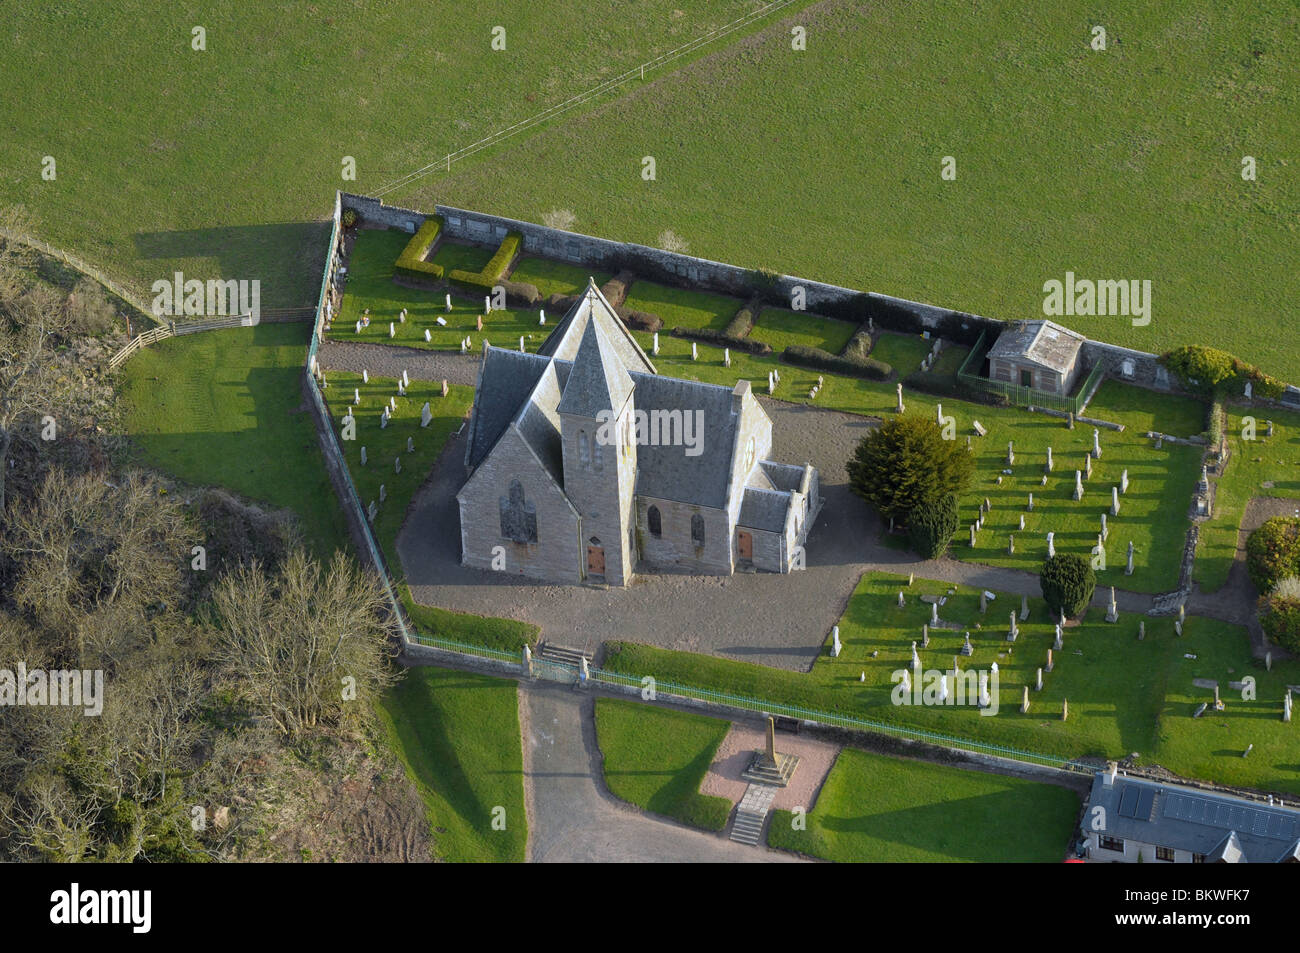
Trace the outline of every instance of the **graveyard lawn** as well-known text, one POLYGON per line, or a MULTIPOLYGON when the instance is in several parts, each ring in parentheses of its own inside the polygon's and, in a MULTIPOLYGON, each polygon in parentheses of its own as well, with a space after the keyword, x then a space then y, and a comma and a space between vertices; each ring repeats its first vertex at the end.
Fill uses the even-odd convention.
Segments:
POLYGON ((605 784, 616 797, 656 814, 663 815, 704 830, 719 831, 725 827, 733 804, 726 798, 700 794, 699 788, 731 724, 727 721, 619 699, 597 698, 595 704, 597 738, 602 757, 605 784))
POLYGON ((832 354, 839 354, 857 330, 859 325, 805 312, 798 312, 782 308, 764 307, 747 337, 769 344, 777 354, 792 345, 818 348, 832 354))
MULTIPOLYGON (((470 352, 478 353, 485 338, 498 346, 516 349, 523 335, 527 351, 536 351, 558 318, 547 315, 549 326, 539 326, 539 312, 535 309, 499 309, 485 314, 484 298, 451 290, 452 311, 446 311, 446 290, 398 285, 392 281, 396 259, 411 237, 402 230, 359 229, 349 260, 343 301, 326 337, 333 341, 399 345, 438 350, 459 351, 462 338, 471 338, 470 352), (357 332, 356 323, 369 308, 370 325, 357 332), (483 331, 477 331, 477 318, 483 316, 483 331), (406 321, 399 320, 399 313, 406 308, 406 321), (388 336, 391 322, 395 336, 388 336), (446 322, 445 326, 437 323, 439 318, 446 322), (431 340, 424 340, 426 329, 431 340)), ((483 252, 489 259, 495 249, 446 244, 434 258, 445 253, 448 261, 478 261, 475 252, 483 252)))
POLYGON ((294 510, 300 519, 305 539, 319 557, 326 558, 336 549, 348 547, 346 524, 323 465, 312 414, 306 409, 299 383, 311 325, 304 323, 279 323, 207 332, 168 339, 138 351, 122 367, 120 388, 126 430, 142 461, 193 485, 220 485, 251 499, 294 510))
POLYGON ((402 680, 384 697, 381 712, 389 737, 426 806, 435 858, 450 862, 522 862, 525 858, 527 829, 516 683, 512 680, 426 667, 407 669, 402 680), (495 809, 504 808, 504 826, 496 820, 495 809))
POLYGON ((842 655, 831 659, 828 646, 808 674, 622 642, 607 642, 604 668, 639 678, 650 675, 660 681, 891 725, 900 725, 1054 758, 1121 758, 1137 752, 1141 764, 1157 763, 1179 774, 1211 780, 1235 779, 1239 784, 1291 794, 1300 793, 1300 740, 1280 718, 1283 684, 1300 684, 1300 662, 1277 662, 1268 674, 1251 663, 1247 633, 1240 627, 1189 615, 1183 638, 1176 637, 1174 620, 1122 614, 1115 625, 1104 622, 1105 609, 1092 607, 1081 624, 1065 628, 1064 650, 1055 652, 1054 671, 1044 673, 1044 690, 1035 691, 1036 672, 1054 641, 1054 625, 1041 598, 1031 598, 1029 619, 1019 621, 1020 598, 1000 595, 980 615, 978 589, 919 579, 909 588, 905 577, 870 572, 861 579, 840 622, 842 655), (911 670, 911 642, 915 641, 924 668, 950 671, 956 655, 962 672, 998 669, 997 715, 983 716, 974 705, 895 704, 895 673, 911 670), (1212 699, 1212 692, 1192 688, 1192 677, 1214 677, 1224 685, 1247 671, 1256 677, 1260 704, 1230 706, 1207 742, 1211 721, 1190 718, 1194 700, 1212 699), (930 608, 920 595, 947 595, 939 619, 962 625, 960 629, 932 628, 929 649, 921 649, 922 625, 930 620, 930 608), (1008 643, 1009 615, 1017 610, 1018 640, 1008 643), (1252 741, 1264 756, 1241 759, 1240 752, 1252 741), (970 632, 974 655, 959 656, 965 632, 970 632), (1021 714, 1022 690, 1030 686, 1030 711, 1021 714), (1063 700, 1069 701, 1069 720, 1061 720, 1063 700), (906 608, 897 607, 898 591, 905 591, 906 608), (1145 622, 1145 640, 1137 640, 1139 622, 1145 622), (1268 751, 1294 753, 1270 758, 1268 751))
POLYGON ((389 567, 397 577, 397 591, 413 624, 420 632, 449 640, 514 652, 536 639, 538 627, 512 620, 471 615, 415 603, 401 575, 401 565, 395 542, 406 517, 407 506, 430 472, 451 434, 461 426, 473 403, 473 388, 450 385, 447 398, 441 397, 441 384, 413 379, 405 397, 397 396, 398 380, 372 376, 367 384, 358 373, 329 371, 325 375, 329 385, 323 392, 337 434, 342 435, 342 420, 350 410, 356 422, 356 440, 338 440, 363 509, 375 500, 379 510, 371 526, 389 567), (381 411, 390 397, 398 404, 386 428, 380 426, 381 411), (429 402, 432 418, 428 428, 420 426, 423 403, 429 402), (378 504, 381 483, 385 487, 386 501, 378 504), (368 462, 362 466, 359 453, 364 445, 368 462), (408 437, 414 442, 415 453, 406 452, 408 437), (351 404, 357 391, 361 394, 361 406, 351 404), (402 473, 396 473, 395 460, 402 459, 402 473))
MULTIPOLYGON (((552 294, 576 295, 584 290, 590 277, 600 287, 610 280, 611 275, 606 272, 551 259, 536 257, 522 257, 508 276, 510 281, 535 285, 544 300, 552 294)), ((556 314, 555 320, 562 318, 563 314, 556 314)))
POLYGON ((1242 407, 1229 408, 1226 434, 1230 451, 1230 457, 1223 474, 1217 481, 1214 517, 1201 525, 1193 577, 1204 592, 1215 592, 1225 584, 1236 554, 1238 534, 1247 505, 1255 497, 1300 498, 1300 414, 1267 408, 1250 409, 1249 416, 1254 418, 1255 436, 1248 440, 1242 407), (1274 437, 1266 437, 1265 419, 1273 419, 1274 437))
POLYGON ((792 811, 774 810, 768 833, 768 845, 838 862, 984 862, 1059 863, 1066 856, 1080 808, 1079 796, 1065 787, 978 771, 891 757, 849 748, 842 750, 805 819, 806 829, 796 830, 792 811))
POLYGON ((644 280, 637 280, 631 285, 623 306, 628 310, 645 312, 659 316, 663 323, 661 339, 677 327, 723 331, 744 302, 739 299, 709 292, 667 286, 644 280))

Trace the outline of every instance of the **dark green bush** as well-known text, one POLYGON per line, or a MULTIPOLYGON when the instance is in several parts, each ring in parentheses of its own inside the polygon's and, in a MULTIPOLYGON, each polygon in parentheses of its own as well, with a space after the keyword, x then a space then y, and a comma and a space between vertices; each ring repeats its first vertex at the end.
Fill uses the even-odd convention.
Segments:
POLYGON ((850 489, 875 507, 886 518, 906 519, 914 510, 938 504, 944 495, 960 495, 970 483, 975 469, 975 454, 958 442, 943 439, 942 431, 933 417, 914 413, 892 418, 863 437, 847 464, 850 489))
POLYGON ((443 266, 424 260, 439 239, 442 226, 442 217, 432 216, 424 221, 420 228, 407 244, 397 260, 395 270, 399 274, 419 279, 439 279, 444 276, 443 266))
POLYGON ((957 497, 952 494, 944 494, 935 502, 920 505, 912 510, 907 517, 909 537, 912 549, 924 559, 932 559, 940 556, 946 551, 959 523, 957 497))
POLYGON ((536 306, 541 300, 541 295, 536 286, 530 283, 503 280, 497 283, 505 289, 508 304, 530 308, 536 306))
POLYGON ((1044 561, 1040 576, 1041 589, 1049 610, 1062 619, 1078 617, 1088 606, 1095 591, 1096 578, 1090 562, 1081 556, 1073 554, 1059 554, 1044 561))
POLYGON ((625 270, 615 275, 600 288, 601 293, 615 310, 620 308, 625 301, 628 290, 635 279, 635 273, 625 270))
POLYGON ((1277 399, 1285 392, 1285 383, 1272 377, 1255 367, 1227 352, 1214 348, 1198 345, 1188 345, 1170 351, 1160 357, 1160 362, 1176 375, 1184 386, 1191 391, 1209 395, 1230 394, 1237 397, 1243 394, 1245 383, 1251 382, 1253 395, 1262 398, 1277 399))
POLYGON ((358 213, 353 208, 347 208, 342 210, 341 219, 341 223, 344 228, 351 228, 356 226, 360 221, 358 213))
POLYGON ((1300 521, 1292 517, 1276 517, 1266 521, 1248 536, 1246 548, 1246 562, 1248 574, 1260 593, 1269 594, 1280 579, 1290 576, 1300 575, 1300 521))
POLYGON ((1285 587, 1287 592, 1278 592, 1260 599, 1260 625, 1270 640, 1290 652, 1300 654, 1300 601, 1295 592, 1296 586, 1285 587))
POLYGON ((751 300, 739 308, 726 327, 723 333, 726 337, 737 340, 746 338, 753 328, 757 314, 761 306, 757 300, 751 300))
POLYGON ((640 311, 635 311, 618 308, 617 313, 628 327, 648 333, 658 332, 662 327, 662 319, 656 315, 640 311))
POLYGON ((558 316, 563 316, 580 300, 579 296, 559 293, 553 293, 544 300, 544 307, 549 311, 558 316))
POLYGON ((865 327, 860 327, 849 340, 838 356, 859 363, 865 363, 869 358, 874 342, 865 327))
POLYGON ((887 380, 893 372, 893 366, 869 357, 859 360, 855 360, 831 354, 821 349, 798 345, 792 345, 785 348, 781 357, 782 361, 787 363, 819 370, 825 370, 854 377, 880 381, 887 380))

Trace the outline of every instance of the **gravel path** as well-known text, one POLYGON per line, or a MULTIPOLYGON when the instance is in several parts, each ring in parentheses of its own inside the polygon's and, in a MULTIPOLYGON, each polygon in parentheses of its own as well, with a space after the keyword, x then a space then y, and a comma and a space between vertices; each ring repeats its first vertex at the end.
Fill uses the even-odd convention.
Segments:
POLYGON ((355 342, 324 340, 318 348, 318 364, 325 369, 360 373, 365 370, 379 377, 399 378, 405 369, 411 378, 428 381, 440 381, 445 379, 452 384, 476 386, 480 355, 476 353, 462 354, 453 352, 355 342))

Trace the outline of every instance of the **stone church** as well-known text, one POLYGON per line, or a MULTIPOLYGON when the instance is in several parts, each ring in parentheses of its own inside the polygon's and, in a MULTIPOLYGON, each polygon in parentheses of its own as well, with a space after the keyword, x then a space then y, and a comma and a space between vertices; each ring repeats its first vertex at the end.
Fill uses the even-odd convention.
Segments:
POLYGON ((661 376, 595 284, 591 283, 535 354, 484 346, 466 444, 467 480, 458 493, 463 565, 514 573, 549 582, 628 585, 639 570, 710 574, 759 570, 785 573, 802 565, 804 541, 820 505, 817 471, 810 465, 798 466, 771 461, 773 424, 744 380, 733 388, 661 376))

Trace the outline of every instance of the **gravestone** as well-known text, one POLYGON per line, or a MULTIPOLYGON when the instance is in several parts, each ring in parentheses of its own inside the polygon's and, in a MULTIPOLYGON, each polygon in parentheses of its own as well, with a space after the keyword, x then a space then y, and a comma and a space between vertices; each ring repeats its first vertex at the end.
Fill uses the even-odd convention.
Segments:
POLYGON ((942 404, 938 403, 936 406, 936 421, 939 427, 943 426, 942 404))
POLYGON ((979 609, 981 614, 987 613, 987 593, 982 590, 980 594, 980 598, 979 609))
POLYGON ((359 389, 354 388, 354 405, 360 405, 359 389))
POLYGON ((481 333, 483 329, 483 315, 476 315, 476 330, 481 333))
POLYGON ((1054 649, 1058 651, 1063 650, 1063 630, 1061 624, 1057 623, 1055 626, 1055 634, 1054 649))
POLYGON ((1019 514, 1019 523, 1018 527, 1021 532, 1025 529, 1025 519, 1024 514, 1019 514))
MULTIPOLYGON (((460 350, 462 354, 466 354, 468 347, 468 337, 460 342, 460 350)), ((431 340, 429 333, 426 328, 426 342, 431 340)))
POLYGON ((1027 620, 1030 612, 1027 595, 1022 595, 1022 603, 1020 611, 1020 620, 1023 621, 1027 620))
POLYGON ((692 342, 691 349, 691 357, 692 361, 696 361, 698 358, 698 350, 696 342, 692 342))
POLYGON ((1183 630, 1183 622, 1175 620, 1175 629, 1176 635, 1181 637, 1183 630))
POLYGON ((902 676, 900 684, 904 696, 910 695, 912 691, 910 675, 905 668, 902 672, 902 676))
POLYGON ((521 335, 519 339, 519 351, 526 354, 525 337, 521 335))
POLYGON ((372 500, 368 506, 368 517, 370 522, 373 522, 377 514, 377 504, 372 500))
POLYGON ((491 299, 490 295, 485 295, 485 301, 484 314, 490 314, 492 309, 491 304, 491 299))
POLYGON ((1047 536, 1048 558, 1052 558, 1055 556, 1054 537, 1054 532, 1049 532, 1047 536))
POLYGON ((379 500, 382 504, 386 499, 386 485, 381 483, 379 493, 379 500))
POLYGON ((1099 430, 1094 427, 1093 436, 1093 445, 1092 456, 1099 460, 1102 454, 1099 441, 1099 430))
POLYGON ((362 445, 360 455, 361 463, 364 467, 367 463, 367 450, 365 446, 362 445))
POLYGON ((1062 721, 1068 720, 1068 699, 1063 698, 1062 711, 1062 721))
POLYGON ((900 590, 898 594, 898 608, 905 608, 905 600, 903 592, 900 590))
POLYGON ((1265 661, 1266 671, 1271 671, 1271 666, 1272 656, 1271 651, 1266 651, 1265 657, 1265 661))
MULTIPOLYGON (((435 318, 435 322, 438 326, 442 327, 446 327, 448 325, 444 317, 439 316, 435 318)), ((425 330, 426 336, 426 340, 429 340, 429 333, 428 329, 425 330)))
POLYGON ((369 384, 368 370, 363 368, 363 383, 369 384))
POLYGON ((1022 714, 1028 712, 1030 703, 1029 700, 1029 693, 1028 686, 1024 686, 1023 691, 1023 695, 1020 710, 1022 714))
POLYGON ((768 387, 768 391, 769 395, 773 394, 775 389, 775 380, 769 371, 768 387))
POLYGON ((987 429, 977 420, 973 420, 972 426, 978 436, 983 437, 987 435, 987 429))
POLYGON ((407 452, 412 454, 415 450, 413 437, 408 436, 407 443, 407 452))
MULTIPOLYGON (((424 331, 424 338, 427 343, 431 343, 431 334, 430 330, 426 328, 424 331)), ((465 345, 463 341, 461 343, 461 350, 463 354, 465 350, 465 345)))
POLYGON ((1140 620, 1139 625, 1139 630, 1138 637, 1139 641, 1144 640, 1145 634, 1145 625, 1144 620, 1140 620))
POLYGON ((990 704, 990 700, 988 688, 988 672, 981 671, 979 674, 978 686, 978 699, 980 708, 987 708, 990 704))
POLYGON ((1129 485, 1128 470, 1124 469, 1121 475, 1120 490, 1121 494, 1126 494, 1129 485))
POLYGON ((1014 458, 1013 442, 1008 441, 1007 464, 1009 467, 1014 465, 1014 458))
POLYGON ((929 629, 928 624, 923 624, 922 648, 928 648, 930 642, 929 629))
POLYGON ((1133 574, 1134 568, 1134 543, 1129 541, 1127 549, 1127 560, 1125 572, 1125 575, 1130 576, 1133 574))
POLYGON ((939 622, 938 609, 938 603, 931 603, 931 610, 932 608, 930 624, 937 626, 939 622))
POLYGON ((966 631, 963 645, 960 651, 960 654, 968 657, 973 655, 973 647, 970 641, 969 632, 966 631))
MULTIPOLYGON (((654 331, 652 346, 652 352, 656 357, 659 353, 659 333, 654 331)), ((769 373, 769 391, 771 387, 770 376, 769 373)))
POLYGON ((1292 717, 1292 693, 1289 687, 1284 696, 1284 700, 1283 721, 1289 723, 1292 717))
POLYGON ((389 335, 390 339, 395 337, 395 326, 394 322, 390 322, 389 327, 389 335))
POLYGON ((450 313, 452 309, 451 297, 449 293, 445 295, 445 312, 450 313))
POLYGON ((1101 513, 1101 523, 1100 538, 1103 543, 1108 539, 1107 513, 1101 513))
POLYGON ((1015 550, 1014 545, 1014 536, 1009 534, 1008 539, 1008 555, 1014 555, 1015 550))
POLYGON ((425 402, 422 408, 421 415, 421 427, 427 427, 432 420, 432 416, 429 402, 425 402))
POLYGON ((1075 488, 1073 492, 1073 499, 1076 501, 1080 501, 1083 495, 1082 472, 1076 469, 1076 477, 1075 488))
POLYGON ((1273 436, 1274 428, 1273 422, 1271 419, 1265 421, 1266 427, 1266 431, 1265 436, 1270 438, 1273 436))
POLYGON ((443 379, 441 385, 440 391, 440 395, 444 398, 448 396, 449 392, 449 384, 447 379, 443 379))
POLYGON ((921 666, 921 662, 916 647, 915 640, 911 644, 911 663, 913 670, 919 673, 921 666))
POLYGON ((1027 511, 1032 512, 1034 508, 1034 503, 1033 494, 1031 491, 1028 495, 1028 500, 1027 511))
POLYGON ((546 322, 544 311, 543 309, 539 315, 539 326, 545 326, 546 322))
POLYGON ((905 408, 902 391, 903 390, 901 382, 896 384, 897 398, 897 408, 896 412, 900 414, 904 413, 905 408))
POLYGON ((1115 591, 1115 587, 1111 586, 1111 591, 1109 604, 1106 621, 1112 623, 1118 621, 1118 614, 1115 591))
POLYGON ((723 365, 728 368, 731 366, 731 361, 730 357, 729 348, 724 348, 724 352, 723 365))
POLYGON ((972 523, 969 528, 969 544, 971 548, 976 547, 976 524, 972 523))
POLYGON ((909 573, 908 582, 907 584, 910 588, 914 583, 914 573, 909 573))
POLYGON ((1047 473, 1051 473, 1053 469, 1053 465, 1052 448, 1047 446, 1046 457, 1045 470, 1047 473))
POLYGON ((1084 475, 1086 479, 1091 479, 1093 468, 1091 456, 1085 456, 1085 462, 1084 475))
POLYGON ((832 657, 839 657, 842 648, 839 636, 839 626, 835 625, 832 630, 832 649, 831 653, 832 657))
POLYGON ((1075 429, 1075 416, 1073 412, 1069 412, 1067 418, 1067 426, 1069 430, 1075 429))
POLYGON ((1015 642, 1018 636, 1018 629, 1015 610, 1010 611, 1010 626, 1007 641, 1011 642, 1015 642))
POLYGON ((1119 495, 1119 487, 1112 487, 1112 500, 1110 512, 1112 516, 1117 516, 1120 510, 1119 495))
POLYGON ((401 471, 401 460, 400 456, 395 458, 395 473, 400 475, 401 471))
POLYGON ((1042 691, 1043 687, 1043 670, 1041 667, 1036 670, 1036 682, 1035 691, 1042 691))
POLYGON ((1053 669, 1054 665, 1053 650, 1054 649, 1050 648, 1046 650, 1047 652, 1046 663, 1044 667, 1044 670, 1050 673, 1053 669))
POLYGON ((1180 603, 1178 609, 1178 620, 1180 623, 1185 621, 1185 603, 1180 603))

